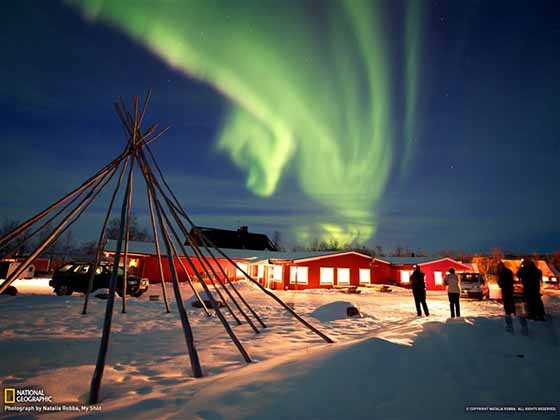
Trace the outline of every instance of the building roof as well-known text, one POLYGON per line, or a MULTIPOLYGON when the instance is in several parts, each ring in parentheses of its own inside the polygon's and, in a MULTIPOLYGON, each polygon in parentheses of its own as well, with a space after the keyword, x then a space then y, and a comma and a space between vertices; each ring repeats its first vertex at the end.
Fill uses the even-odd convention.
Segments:
POLYGON ((216 246, 220 248, 238 249, 261 250, 277 251, 276 247, 268 237, 267 235, 263 234, 249 232, 247 227, 243 226, 236 230, 229 230, 206 227, 197 227, 197 230, 191 229, 191 234, 199 247, 202 245, 202 241, 198 237, 197 233, 200 232, 216 246))
POLYGON ((383 257, 375 259, 387 262, 393 265, 415 265, 417 264, 421 266, 433 263, 447 260, 460 265, 464 267, 469 270, 473 270, 473 267, 469 265, 453 259, 449 257, 383 257))
MULTIPOLYGON (((351 251, 300 251, 292 252, 266 251, 243 249, 220 248, 226 255, 235 260, 241 259, 253 263, 270 260, 283 261, 298 261, 323 258, 330 256, 350 254, 357 254, 369 258, 367 255, 351 251)), ((138 255, 156 255, 155 246, 153 242, 147 242, 129 241, 128 250, 129 254, 138 255)), ((115 252, 117 240, 108 240, 105 249, 106 252, 115 252)), ((194 257, 195 255, 190 246, 185 247, 189 257, 194 257)), ((204 256, 210 257, 209 253, 201 246, 201 250, 204 256)), ((219 257, 218 252, 210 248, 215 257, 219 257)), ((163 246, 161 246, 162 255, 165 254, 163 246)))

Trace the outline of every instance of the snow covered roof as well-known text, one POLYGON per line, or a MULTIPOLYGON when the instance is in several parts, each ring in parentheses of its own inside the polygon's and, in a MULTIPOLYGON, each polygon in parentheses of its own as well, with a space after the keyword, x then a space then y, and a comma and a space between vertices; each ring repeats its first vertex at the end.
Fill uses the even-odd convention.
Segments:
POLYGON ((388 262, 395 265, 407 265, 422 264, 435 261, 442 259, 438 257, 381 257, 376 259, 388 262))
MULTIPOLYGON (((240 259, 247 260, 253 263, 269 260, 273 260, 296 261, 320 258, 337 255, 342 255, 352 253, 358 254, 370 258, 369 256, 355 252, 341 251, 295 251, 293 252, 265 251, 242 249, 235 249, 221 248, 226 255, 233 259, 240 259)), ((130 254, 145 255, 156 255, 155 246, 153 242, 149 242, 129 241, 128 249, 130 254)), ((108 240, 105 249, 106 252, 115 252, 117 240, 108 240)), ((186 246, 186 251, 190 257, 194 257, 195 255, 191 248, 186 246)), ((210 257, 207 251, 200 247, 204 256, 210 257)), ((165 250, 163 244, 160 247, 163 256, 165 250)), ((219 256, 217 252, 211 248, 214 255, 219 256)))
POLYGON ((388 262, 393 265, 413 265, 417 264, 419 265, 423 265, 446 260, 451 261, 455 263, 463 266, 469 270, 473 270, 473 267, 469 265, 453 259, 454 258, 447 257, 387 257, 376 258, 377 260, 388 262))

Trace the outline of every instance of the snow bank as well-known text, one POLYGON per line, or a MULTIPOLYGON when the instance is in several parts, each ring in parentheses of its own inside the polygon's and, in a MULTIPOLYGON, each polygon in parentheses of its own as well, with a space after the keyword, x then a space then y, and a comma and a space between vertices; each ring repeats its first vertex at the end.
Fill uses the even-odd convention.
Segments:
POLYGON ((316 309, 308 315, 322 322, 327 322, 339 320, 348 318, 347 313, 347 309, 352 307, 357 309, 357 306, 351 302, 347 301, 336 301, 321 306, 316 309))

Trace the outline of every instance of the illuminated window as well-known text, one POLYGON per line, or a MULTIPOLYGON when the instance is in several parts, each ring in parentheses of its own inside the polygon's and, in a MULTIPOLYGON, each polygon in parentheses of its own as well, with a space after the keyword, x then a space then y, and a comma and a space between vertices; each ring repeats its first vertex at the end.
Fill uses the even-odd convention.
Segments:
POLYGON ((371 281, 371 270, 369 269, 360 268, 359 271, 359 280, 360 284, 369 284, 371 281))
POLYGON ((320 270, 320 284, 327 284, 332 285, 334 282, 334 268, 330 267, 321 267, 320 270))
POLYGON ((406 284, 410 283, 410 276, 412 275, 412 271, 402 270, 400 271, 401 279, 401 283, 406 284))
POLYGON ((547 282, 549 281, 549 277, 547 276, 542 276, 542 278, 543 282, 547 282))
POLYGON ((244 263, 237 263, 237 264, 239 267, 239 269, 236 268, 236 278, 244 278, 244 275, 242 271, 241 270, 245 271, 246 273, 248 270, 248 265, 244 263))
POLYGON ((290 284, 294 284, 296 283, 297 271, 297 267, 295 266, 291 266, 290 269, 290 284))
POLYGON ((350 282, 350 269, 348 268, 337 268, 337 282, 339 285, 342 284, 349 284, 350 282))
POLYGON ((257 277, 260 279, 264 278, 264 265, 258 265, 257 268, 257 277))
POLYGON ((283 267, 280 265, 274 265, 273 268, 273 281, 276 282, 280 282, 282 281, 283 267))
POLYGON ((302 266, 298 266, 297 269, 296 279, 298 284, 308 284, 308 267, 302 266))
POLYGON ((443 279, 442 272, 436 271, 434 273, 434 279, 435 285, 443 285, 443 279))

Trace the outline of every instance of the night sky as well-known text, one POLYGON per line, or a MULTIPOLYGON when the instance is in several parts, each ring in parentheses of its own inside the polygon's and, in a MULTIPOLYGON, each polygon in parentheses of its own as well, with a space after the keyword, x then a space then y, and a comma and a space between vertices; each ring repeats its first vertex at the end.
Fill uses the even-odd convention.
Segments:
MULTIPOLYGON (((233 229, 241 225, 266 233, 281 232, 284 246, 319 239, 354 239, 369 246, 406 247, 434 252, 444 249, 486 251, 494 247, 526 253, 560 250, 559 188, 560 150, 558 99, 560 95, 560 6, 557 1, 406 1, 355 2, 350 11, 334 1, 117 2, 78 2, 4 0, 0 17, 2 52, 0 106, 2 129, 0 220, 24 220, 73 188, 120 152, 125 140, 113 108, 113 100, 154 92, 146 122, 158 122, 172 129, 152 146, 171 185, 195 221, 201 225, 233 229), (188 45, 197 61, 184 53, 188 45)), ((107 201, 103 195, 73 230, 80 241, 96 238, 107 201)), ((134 200, 135 215, 148 222, 143 186, 138 182, 134 200)))

